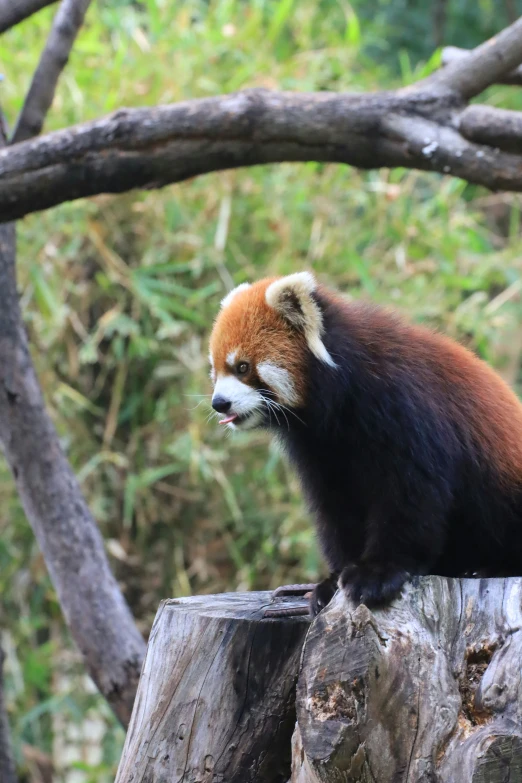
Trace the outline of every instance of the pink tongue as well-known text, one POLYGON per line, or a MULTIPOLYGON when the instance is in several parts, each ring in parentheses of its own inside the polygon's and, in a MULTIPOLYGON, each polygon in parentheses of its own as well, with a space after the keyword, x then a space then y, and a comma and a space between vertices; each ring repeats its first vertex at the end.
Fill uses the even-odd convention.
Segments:
POLYGON ((238 418, 238 414, 232 414, 227 417, 219 421, 219 424, 223 424, 222 425, 230 423, 234 421, 238 418))

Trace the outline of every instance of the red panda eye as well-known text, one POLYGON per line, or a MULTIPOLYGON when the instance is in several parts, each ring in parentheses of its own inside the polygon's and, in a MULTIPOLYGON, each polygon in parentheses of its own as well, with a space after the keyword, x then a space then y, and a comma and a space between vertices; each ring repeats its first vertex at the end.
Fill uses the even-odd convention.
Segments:
POLYGON ((239 375, 243 375, 247 373, 249 369, 249 364, 246 362, 239 362, 236 367, 236 371, 239 375))

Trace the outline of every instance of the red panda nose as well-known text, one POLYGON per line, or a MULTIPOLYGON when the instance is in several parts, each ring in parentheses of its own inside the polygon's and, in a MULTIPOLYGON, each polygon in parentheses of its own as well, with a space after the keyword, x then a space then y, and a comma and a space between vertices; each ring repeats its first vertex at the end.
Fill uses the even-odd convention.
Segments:
POLYGON ((217 396, 212 399, 212 406, 217 412, 225 414, 230 410, 231 406, 231 402, 220 396, 217 396))

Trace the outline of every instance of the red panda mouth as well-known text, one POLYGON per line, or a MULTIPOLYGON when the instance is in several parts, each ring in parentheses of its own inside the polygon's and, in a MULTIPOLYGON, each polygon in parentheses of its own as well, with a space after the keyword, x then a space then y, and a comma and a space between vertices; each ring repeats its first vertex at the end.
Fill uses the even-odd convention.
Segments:
POLYGON ((239 418, 238 414, 232 414, 220 420, 218 424, 223 425, 230 423, 231 423, 239 419, 239 418))

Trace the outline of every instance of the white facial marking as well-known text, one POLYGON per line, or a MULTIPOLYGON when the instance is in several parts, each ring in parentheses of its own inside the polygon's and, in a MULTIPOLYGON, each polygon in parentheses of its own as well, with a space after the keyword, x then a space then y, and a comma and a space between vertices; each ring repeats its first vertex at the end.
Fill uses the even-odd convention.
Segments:
POLYGON ((235 366, 238 354, 238 350, 236 349, 228 354, 226 358, 226 361, 228 365, 232 367, 235 366))
POLYGON ((247 283, 242 283, 235 288, 231 291, 222 299, 221 304, 222 309, 226 307, 230 304, 237 294, 241 292, 250 288, 251 284, 247 283))
MULTIPOLYGON (((241 381, 237 378, 231 375, 227 375, 219 374, 215 384, 213 397, 222 397, 231 402, 231 406, 230 413, 234 413, 240 416, 249 416, 244 422, 240 422, 239 426, 243 429, 250 429, 258 426, 261 422, 263 417, 262 410, 264 403, 262 396, 259 392, 241 381)), ((226 425, 234 429, 239 425, 231 423, 226 425)))
POLYGON ((213 358, 211 353, 209 351, 208 360, 209 358, 210 368, 210 373, 209 371, 210 378, 213 383, 215 382, 215 372, 213 358))
POLYGON ((295 405, 299 403, 299 398, 291 374, 285 369, 271 362, 266 361, 257 365, 257 372, 261 380, 269 386, 276 394, 281 402, 290 405, 295 405))

